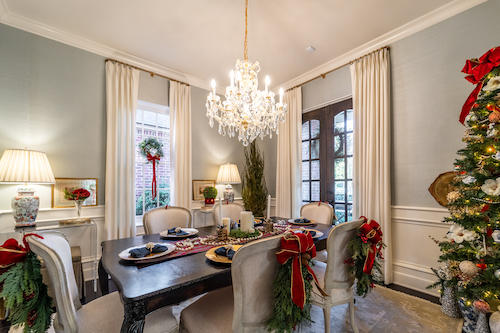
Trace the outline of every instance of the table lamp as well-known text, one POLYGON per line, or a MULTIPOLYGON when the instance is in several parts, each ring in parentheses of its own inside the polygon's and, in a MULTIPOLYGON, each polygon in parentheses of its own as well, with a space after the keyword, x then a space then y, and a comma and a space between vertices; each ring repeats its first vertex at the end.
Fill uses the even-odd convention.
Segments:
POLYGON ((39 208, 39 197, 34 195, 34 190, 27 187, 27 184, 52 184, 56 182, 48 160, 45 153, 36 151, 17 149, 9 149, 5 150, 0 160, 0 183, 21 184, 25 185, 18 188, 18 193, 12 200, 13 215, 16 223, 16 227, 21 227, 34 226, 39 208))
POLYGON ((234 202, 234 193, 232 188, 232 184, 241 184, 241 179, 236 164, 227 163, 220 166, 216 182, 219 184, 226 184, 225 192, 224 190, 223 197, 225 201, 230 202, 234 202))

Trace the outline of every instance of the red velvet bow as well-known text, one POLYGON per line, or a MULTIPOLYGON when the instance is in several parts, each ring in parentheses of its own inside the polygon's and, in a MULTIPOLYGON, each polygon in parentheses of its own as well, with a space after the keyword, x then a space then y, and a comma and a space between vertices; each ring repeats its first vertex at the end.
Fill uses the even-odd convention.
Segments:
POLYGON ((494 47, 478 59, 467 60, 465 65, 461 71, 468 74, 465 79, 474 84, 477 84, 475 88, 469 96, 463 106, 462 109, 459 120, 463 125, 467 116, 475 103, 482 88, 484 76, 490 72, 494 68, 500 65, 500 47, 494 47))
POLYGON ((382 246, 383 246, 382 239, 382 233, 380 225, 374 220, 369 220, 363 216, 361 217, 364 221, 360 228, 360 236, 364 243, 369 242, 370 244, 370 248, 364 265, 363 272, 367 274, 371 274, 375 259, 377 254, 381 254, 382 246))
POLYGON ((43 239, 43 237, 39 235, 32 233, 28 234, 24 235, 22 242, 23 242, 24 246, 20 245, 17 240, 11 238, 5 241, 0 247, 0 269, 4 269, 19 262, 23 261, 30 249, 25 237, 31 236, 35 236, 39 238, 43 239))
POLYGON ((150 162, 152 162, 153 170, 152 189, 152 197, 153 199, 156 198, 157 192, 156 171, 156 161, 160 162, 160 158, 158 155, 154 155, 154 156, 149 153, 147 155, 147 160, 150 162))
POLYGON ((276 254, 278 262, 283 265, 291 259, 292 259, 291 293, 292 300, 299 308, 303 309, 306 301, 305 287, 302 272, 302 266, 304 266, 312 276, 318 288, 322 294, 326 295, 319 284, 315 275, 308 263, 309 259, 316 257, 316 250, 313 239, 309 232, 304 233, 287 233, 281 239, 281 250, 276 254))

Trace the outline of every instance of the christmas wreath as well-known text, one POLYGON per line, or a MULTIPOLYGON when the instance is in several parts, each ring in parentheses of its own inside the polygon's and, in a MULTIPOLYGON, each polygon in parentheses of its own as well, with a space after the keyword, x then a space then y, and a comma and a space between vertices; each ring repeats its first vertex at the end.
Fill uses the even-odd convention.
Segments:
POLYGON ((153 170, 152 189, 152 199, 156 198, 157 193, 156 172, 156 165, 164 155, 163 150, 163 144, 153 137, 148 137, 139 144, 139 148, 141 153, 147 160, 147 161, 152 163, 153 170))
POLYGON ((15 239, 8 239, 0 248, 0 297, 5 301, 5 307, 9 313, 8 319, 13 327, 17 327, 24 326, 24 333, 38 332, 46 332, 51 324, 51 316, 54 312, 51 305, 52 301, 47 292, 47 286, 43 283, 40 268, 41 266, 36 254, 30 251, 28 243, 26 241, 26 236, 42 237, 35 234, 26 234, 23 238, 24 247, 18 243, 15 239))
POLYGON ((356 280, 356 291, 357 295, 365 297, 369 291, 373 288, 376 281, 374 277, 374 271, 381 275, 380 264, 377 260, 378 258, 383 259, 381 250, 385 246, 382 241, 382 232, 379 224, 374 220, 369 220, 365 217, 360 217, 365 221, 360 227, 357 236, 352 239, 348 244, 348 249, 352 252, 352 256, 346 259, 344 262, 350 266, 349 270, 356 280))

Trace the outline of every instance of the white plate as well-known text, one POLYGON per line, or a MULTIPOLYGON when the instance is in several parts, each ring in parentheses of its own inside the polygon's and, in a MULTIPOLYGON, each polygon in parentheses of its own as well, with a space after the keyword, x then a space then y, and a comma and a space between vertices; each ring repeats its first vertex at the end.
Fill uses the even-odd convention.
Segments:
MULTIPOLYGON (((314 231, 315 233, 315 234, 313 238, 314 239, 319 238, 323 236, 323 232, 320 231, 315 229, 309 228, 304 228, 305 230, 314 231)), ((296 231, 300 231, 300 229, 292 229, 290 230, 296 231)))
POLYGON ((198 234, 199 231, 197 229, 193 228, 181 228, 181 230, 188 233, 187 235, 180 235, 172 234, 168 234, 168 230, 162 231, 160 234, 161 237, 170 238, 184 238, 192 236, 198 234))
POLYGON ((313 220, 310 220, 310 222, 306 223, 295 222, 295 219, 289 219, 288 222, 289 223, 293 225, 299 225, 306 226, 315 224, 317 223, 313 220))
POLYGON ((155 258, 163 256, 168 254, 174 251, 176 247, 172 244, 166 243, 154 243, 157 244, 167 246, 167 250, 163 252, 153 254, 145 257, 139 258, 134 258, 130 256, 129 251, 133 249, 144 247, 145 247, 146 244, 129 248, 119 253, 119 257, 124 260, 131 261, 138 261, 142 260, 155 258))

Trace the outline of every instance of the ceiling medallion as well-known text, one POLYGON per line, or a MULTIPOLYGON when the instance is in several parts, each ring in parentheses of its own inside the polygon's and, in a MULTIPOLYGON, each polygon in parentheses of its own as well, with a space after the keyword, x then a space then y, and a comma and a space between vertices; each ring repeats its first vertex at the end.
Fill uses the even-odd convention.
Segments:
POLYGON ((248 61, 247 31, 248 9, 248 0, 245 0, 245 23, 244 46, 244 61, 238 59, 234 70, 230 71, 230 84, 226 89, 224 102, 216 93, 216 82, 212 79, 211 84, 212 90, 207 97, 206 107, 210 126, 213 127, 215 119, 219 126, 218 130, 220 135, 226 135, 233 138, 238 133, 238 138, 245 147, 258 137, 262 139, 266 136, 272 137, 273 132, 278 133, 278 124, 285 120, 287 105, 283 103, 283 88, 279 89, 279 102, 275 103, 275 93, 269 90, 270 78, 265 76, 265 90, 258 90, 258 74, 260 67, 259 62, 252 63, 248 61))

